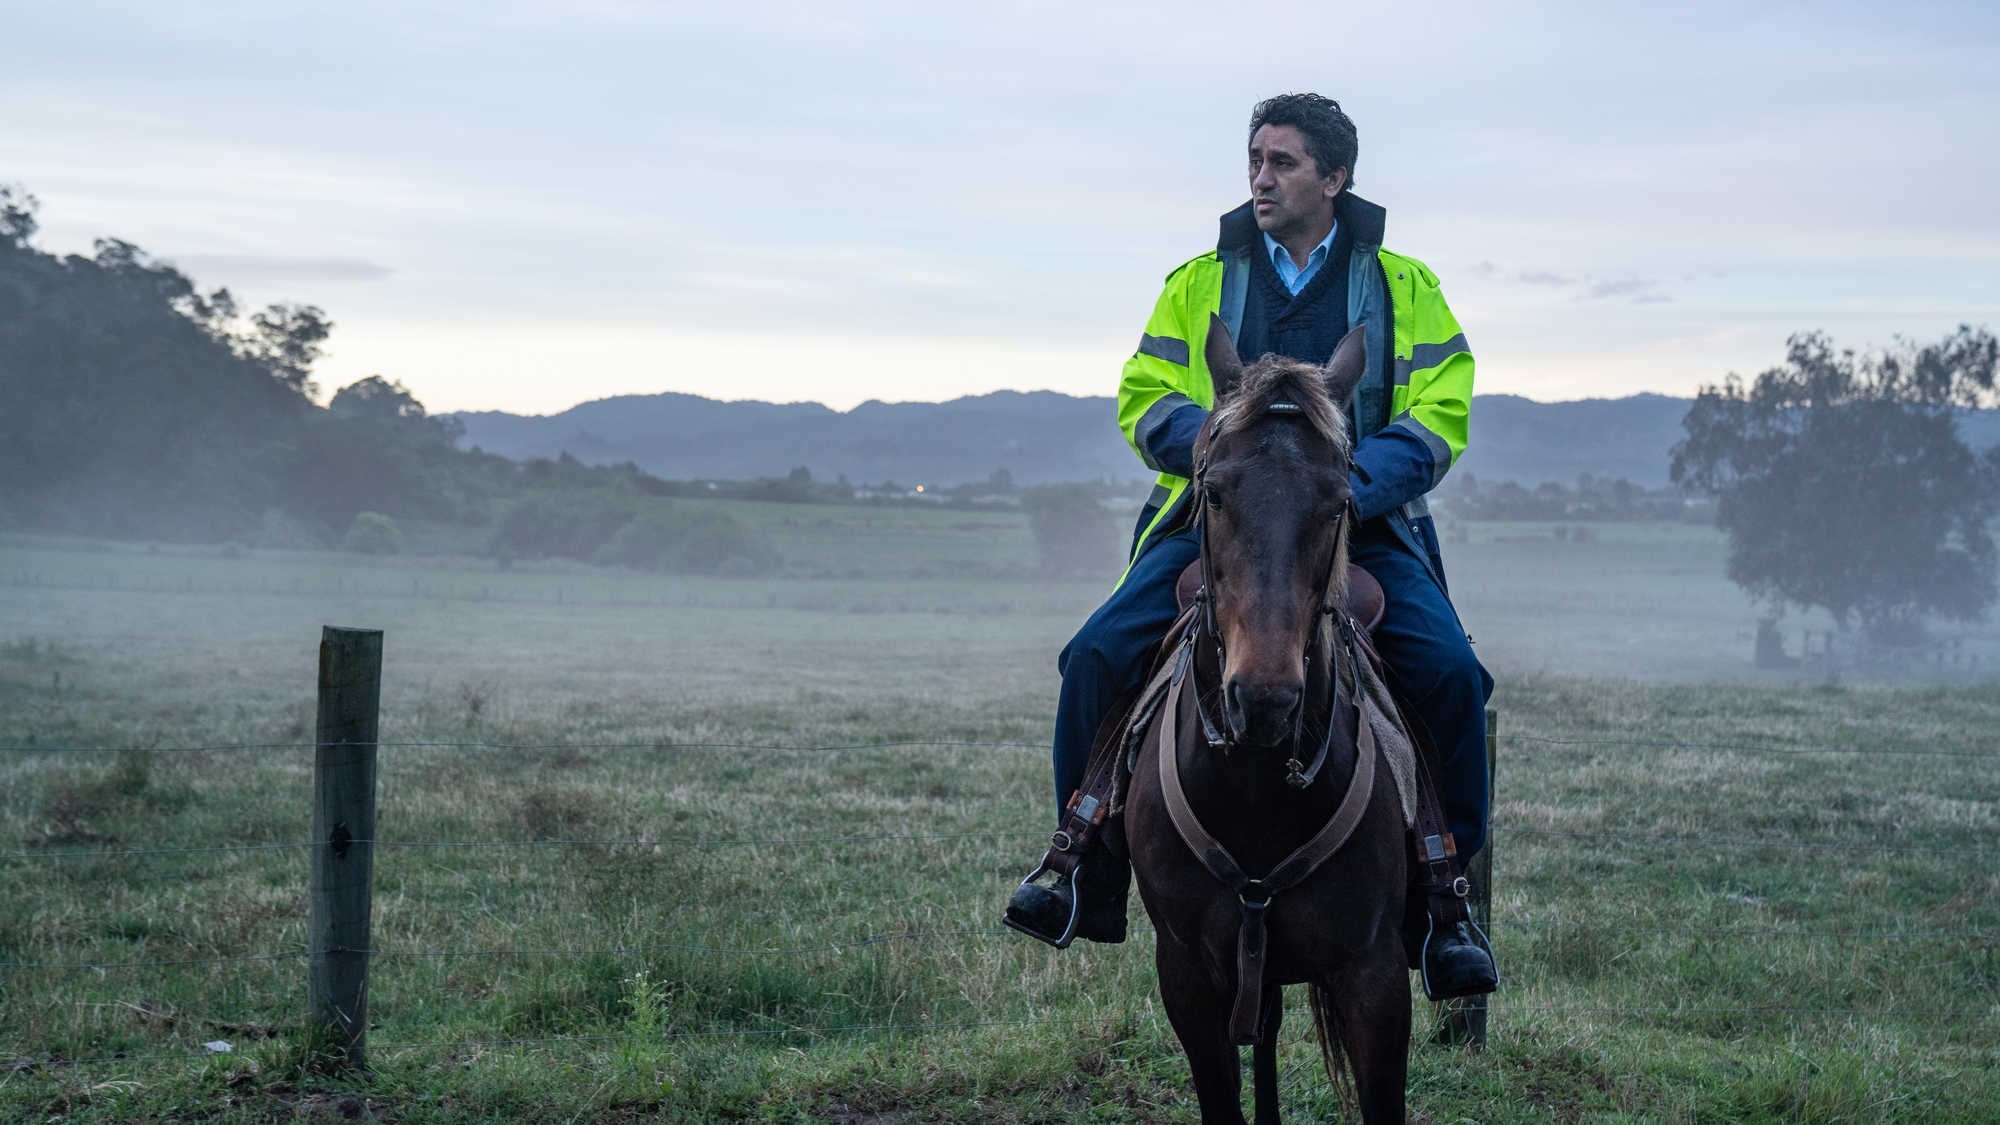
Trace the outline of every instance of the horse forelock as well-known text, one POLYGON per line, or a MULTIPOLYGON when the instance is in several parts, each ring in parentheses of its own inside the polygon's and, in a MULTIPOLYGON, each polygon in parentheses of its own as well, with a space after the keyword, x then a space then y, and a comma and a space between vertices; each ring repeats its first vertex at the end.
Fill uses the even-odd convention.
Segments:
POLYGON ((1323 371, 1316 366, 1268 354, 1246 368, 1228 395, 1216 403, 1209 422, 1210 445, 1269 416, 1271 406, 1283 402, 1298 406, 1297 417, 1305 421, 1314 433, 1334 447, 1336 455, 1344 461, 1351 453, 1351 443, 1344 410, 1333 401, 1325 385, 1323 371))

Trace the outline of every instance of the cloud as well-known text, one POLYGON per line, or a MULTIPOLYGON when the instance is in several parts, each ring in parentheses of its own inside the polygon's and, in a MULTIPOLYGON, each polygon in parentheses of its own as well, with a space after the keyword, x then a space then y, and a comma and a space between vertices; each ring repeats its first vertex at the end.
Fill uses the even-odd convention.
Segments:
POLYGON ((1526 286, 1557 289, 1572 289, 1582 286, 1575 300, 1583 301, 1628 298, 1635 304, 1669 303, 1673 298, 1659 289, 1656 281, 1637 277, 1611 278, 1594 278, 1589 275, 1574 276, 1549 270, 1526 270, 1515 274, 1515 280, 1526 286))
POLYGON ((295 257, 264 255, 195 253, 172 256, 170 260, 176 267, 211 284, 237 285, 273 282, 368 282, 386 279, 396 272, 390 267, 366 260, 334 257, 295 257))
POLYGON ((1672 300, 1666 294, 1659 292, 1656 282, 1643 278, 1630 277, 1626 278, 1599 279, 1589 282, 1578 300, 1601 300, 1619 298, 1630 298, 1633 303, 1656 303, 1672 300))

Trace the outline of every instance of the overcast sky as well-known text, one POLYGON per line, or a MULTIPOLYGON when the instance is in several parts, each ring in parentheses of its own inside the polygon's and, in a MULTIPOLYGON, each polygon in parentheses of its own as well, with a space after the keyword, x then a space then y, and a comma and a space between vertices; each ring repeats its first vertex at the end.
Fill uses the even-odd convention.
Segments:
POLYGON ((1004 388, 1109 395, 1167 270, 1214 245, 1216 216, 1243 200, 1244 121, 1258 97, 1307 88, 1341 99, 1360 129, 1357 190, 1389 208, 1388 244, 1433 266, 1478 355, 1478 390, 1554 399, 1693 391, 1702 382, 1776 363, 1788 333, 1818 327, 1853 345, 1938 336, 1960 322, 2000 326, 2000 21, 1994 4, 1276 5, 1220 23, 1221 5, 871 5, 843 15, 822 4, 481 3, 452 8, 396 4, 96 4, 12 4, 0 42, 0 177, 41 197, 44 248, 86 252, 93 237, 121 236, 250 302, 318 303, 337 324, 319 379, 329 389, 374 372, 403 380, 434 410, 550 411, 609 394, 667 391, 786 401, 938 400, 1004 388))

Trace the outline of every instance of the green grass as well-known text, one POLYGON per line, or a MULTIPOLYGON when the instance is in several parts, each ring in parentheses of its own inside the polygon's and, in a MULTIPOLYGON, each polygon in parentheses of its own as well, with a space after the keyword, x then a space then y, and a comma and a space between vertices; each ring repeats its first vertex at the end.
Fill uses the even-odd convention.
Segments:
MULTIPOLYGON (((0 745, 142 747, 279 744, 260 750, 0 756, 0 1119, 738 1120, 875 1122, 1195 1120, 1185 1069, 1158 1007, 1145 925, 1127 946, 1053 952, 998 929, 996 911, 1044 832, 1054 652, 1104 587, 953 570, 1004 515, 898 511, 908 522, 880 555, 849 523, 820 527, 820 558, 859 557, 870 579, 805 566, 777 581, 687 580, 572 568, 492 569, 454 559, 381 560, 13 543, 0 551, 0 745), (227 844, 296 844, 308 835, 314 645, 323 622, 386 628, 369 1077, 323 1075, 297 1027, 304 1002, 304 855, 297 850, 60 855, 227 844), (819 751, 658 748, 692 741, 825 748, 906 740, 918 747, 819 751), (850 839, 889 833, 940 837, 895 845, 850 839)), ((2000 688, 1989 682, 1882 685, 1760 682, 1749 676, 1741 599, 1719 578, 1719 543, 1690 529, 1624 529, 1590 544, 1501 540, 1481 526, 1473 543, 1447 545, 1467 619, 1501 678, 1494 932, 1506 978, 1484 1055, 1413 1049, 1410 1101, 1417 1120, 1986 1120, 2000 1101, 1999 785, 1993 769, 2000 688), (1660 639, 1628 651, 1616 642, 1619 619, 1660 639)), ((1296 999, 1282 1044, 1288 1112, 1301 1121, 1337 1115, 1296 999)))

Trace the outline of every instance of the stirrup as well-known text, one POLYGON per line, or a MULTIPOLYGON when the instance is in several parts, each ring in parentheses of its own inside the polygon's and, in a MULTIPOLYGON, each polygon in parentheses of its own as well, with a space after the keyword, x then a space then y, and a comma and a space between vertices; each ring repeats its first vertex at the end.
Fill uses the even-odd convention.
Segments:
POLYGON ((1451 925, 1462 925, 1472 932, 1472 938, 1494 970, 1492 987, 1468 993, 1454 993, 1445 996, 1430 979, 1430 941, 1438 932, 1438 918, 1427 908, 1424 912, 1424 941, 1416 953, 1416 973, 1424 985, 1424 999, 1431 1001, 1451 1001, 1488 994, 1500 987, 1500 959, 1494 956, 1494 946, 1468 910, 1465 918, 1451 925))
MULTIPOLYGON (((1078 882, 1081 871, 1080 865, 1077 871, 1066 877, 1070 885, 1070 910, 1064 926, 1059 935, 1052 937, 1017 920, 1010 905, 1003 913, 1003 923, 1008 927, 1060 950, 1068 947, 1075 939, 1079 925, 1083 897, 1078 882)), ((1054 871, 1050 864, 1045 861, 1023 879, 1016 889, 1016 893, 1032 886, 1042 890, 1035 882, 1039 878, 1054 871)))

